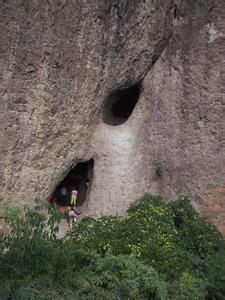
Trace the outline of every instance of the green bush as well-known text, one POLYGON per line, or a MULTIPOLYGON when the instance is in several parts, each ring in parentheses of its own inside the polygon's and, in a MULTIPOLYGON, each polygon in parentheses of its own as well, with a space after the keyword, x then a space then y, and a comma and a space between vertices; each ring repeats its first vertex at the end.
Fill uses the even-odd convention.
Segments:
POLYGON ((224 239, 215 227, 200 217, 191 205, 189 199, 184 196, 175 201, 167 203, 159 196, 146 195, 131 205, 125 218, 109 216, 96 219, 84 218, 70 230, 66 239, 61 240, 57 239, 58 223, 62 216, 54 207, 49 211, 48 215, 39 208, 6 209, 5 218, 11 227, 10 235, 1 235, 0 240, 0 299, 126 299, 224 299, 225 291, 225 246, 224 239))
POLYGON ((205 282, 201 279, 195 277, 187 272, 184 272, 178 281, 173 282, 173 283, 170 289, 170 298, 174 300, 181 300, 179 299, 185 300, 196 299, 201 300, 205 299, 205 298, 207 294, 205 282))
MULTIPOLYGON (((190 199, 182 195, 178 200, 167 203, 159 196, 146 195, 130 206, 127 217, 123 219, 114 217, 103 217, 96 220, 92 219, 87 219, 82 221, 74 228, 76 243, 88 250, 94 250, 103 255, 107 250, 116 255, 129 255, 142 261, 155 268, 162 278, 166 279, 171 285, 171 291, 175 285, 177 287, 173 289, 177 292, 178 284, 180 293, 184 290, 183 294, 193 293, 199 291, 203 298, 206 292, 205 286, 207 286, 208 293, 216 294, 216 289, 211 287, 218 285, 218 290, 224 291, 225 282, 223 278, 225 273, 225 264, 222 256, 220 252, 224 251, 225 247, 224 239, 214 226, 199 216, 190 203, 190 199), (218 273, 221 278, 216 284, 211 274, 214 266, 214 262, 209 264, 209 260, 220 259, 216 256, 220 257, 221 267, 218 273), (189 274, 195 283, 193 287, 185 287, 184 274, 189 274), (206 278, 207 273, 211 275, 206 278)), ((196 299, 201 299, 201 297, 196 296, 196 299)))
POLYGON ((198 256, 198 257, 203 259, 211 253, 217 252, 220 249, 224 247, 224 239, 217 229, 210 223, 204 219, 200 217, 198 213, 194 210, 190 203, 190 200, 186 196, 182 196, 176 201, 170 202, 169 205, 172 209, 174 216, 174 222, 178 233, 176 242, 179 247, 187 250, 188 252, 198 256))
POLYGON ((216 254, 212 254, 206 258, 206 265, 205 272, 203 275, 206 280, 206 284, 209 297, 209 299, 225 299, 225 254, 224 249, 220 249, 216 254))
POLYGON ((161 299, 167 299, 167 294, 166 283, 160 279, 156 271, 152 267, 145 265, 138 260, 128 256, 120 255, 116 256, 107 254, 103 257, 99 256, 89 265, 83 268, 81 275, 75 279, 77 286, 79 287, 78 298, 87 297, 87 299, 161 299))

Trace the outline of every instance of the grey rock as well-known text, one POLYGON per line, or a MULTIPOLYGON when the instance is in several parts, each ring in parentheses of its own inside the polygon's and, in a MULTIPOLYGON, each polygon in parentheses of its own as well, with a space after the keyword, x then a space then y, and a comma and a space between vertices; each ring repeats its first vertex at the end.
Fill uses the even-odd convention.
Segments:
POLYGON ((122 0, 118 1, 98 0, 92 1, 70 0, 44 1, 0 0, 0 179, 0 198, 11 203, 32 203, 36 197, 46 202, 57 185, 78 162, 93 158, 95 162, 93 179, 84 210, 84 214, 95 215, 114 213, 123 214, 131 202, 146 192, 159 193, 169 200, 184 193, 190 195, 196 208, 225 234, 225 89, 225 21, 225 0, 138 0, 122 0), (131 115, 126 122, 118 126, 111 126, 103 122, 102 114, 106 99, 115 91, 132 86, 137 83, 141 83, 140 97, 131 115), (156 168, 161 165, 161 176, 157 175, 156 168))

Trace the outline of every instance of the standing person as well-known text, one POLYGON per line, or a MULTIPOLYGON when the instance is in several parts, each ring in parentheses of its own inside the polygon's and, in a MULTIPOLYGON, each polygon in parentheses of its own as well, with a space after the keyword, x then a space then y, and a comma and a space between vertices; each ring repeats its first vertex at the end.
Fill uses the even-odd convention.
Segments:
POLYGON ((72 207, 76 206, 77 198, 77 190, 72 190, 71 196, 71 200, 70 203, 72 207))
POLYGON ((68 198, 69 194, 68 196, 68 191, 66 186, 64 186, 60 189, 59 200, 58 198, 59 202, 58 200, 59 205, 64 206, 66 205, 69 197, 68 198))
POLYGON ((77 215, 74 210, 74 208, 70 207, 68 212, 69 222, 69 226, 72 227, 73 223, 76 223, 77 219, 77 215))

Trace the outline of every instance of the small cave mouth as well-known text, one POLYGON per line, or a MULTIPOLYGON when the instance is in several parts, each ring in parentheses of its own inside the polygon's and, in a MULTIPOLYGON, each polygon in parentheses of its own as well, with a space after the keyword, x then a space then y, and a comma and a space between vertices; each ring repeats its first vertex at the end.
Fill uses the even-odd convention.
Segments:
POLYGON ((94 160, 93 159, 83 162, 79 162, 75 167, 71 169, 65 177, 56 187, 50 198, 49 204, 56 204, 62 212, 65 212, 66 207, 72 206, 71 201, 72 191, 77 190, 77 198, 75 207, 77 212, 79 213, 83 212, 81 210, 86 204, 88 195, 90 194, 92 182, 94 166, 94 160))
POLYGON ((103 109, 103 120, 106 124, 114 126, 120 125, 126 122, 132 113, 138 101, 140 95, 140 91, 141 85, 140 83, 137 84, 132 86, 125 89, 122 89, 114 92, 109 96, 105 102, 103 109))

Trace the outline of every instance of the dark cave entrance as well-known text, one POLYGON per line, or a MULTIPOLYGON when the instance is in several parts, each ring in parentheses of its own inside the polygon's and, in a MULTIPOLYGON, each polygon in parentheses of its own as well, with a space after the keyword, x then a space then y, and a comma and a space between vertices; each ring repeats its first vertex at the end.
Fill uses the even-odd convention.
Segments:
POLYGON ((103 120, 106 124, 116 126, 116 125, 120 125, 126 122, 132 113, 138 101, 140 93, 140 84, 136 84, 128 88, 116 91, 117 92, 112 93, 106 101, 103 110, 103 120))
POLYGON ((92 181, 93 175, 94 161, 93 159, 83 162, 78 163, 56 187, 52 195, 50 202, 52 204, 57 204, 61 209, 64 213, 64 208, 71 205, 71 194, 73 190, 77 190, 77 199, 76 206, 78 210, 83 206, 86 200, 91 188, 92 181))

